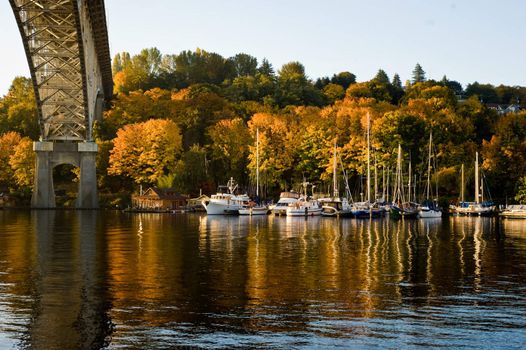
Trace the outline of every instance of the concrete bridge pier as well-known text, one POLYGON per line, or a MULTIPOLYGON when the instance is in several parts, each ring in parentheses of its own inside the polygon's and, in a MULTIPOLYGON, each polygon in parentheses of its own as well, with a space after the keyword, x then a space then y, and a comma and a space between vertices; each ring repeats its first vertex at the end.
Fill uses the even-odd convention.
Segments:
POLYGON ((34 186, 31 207, 39 209, 52 209, 56 207, 53 179, 53 168, 58 165, 65 164, 70 164, 80 168, 80 176, 79 187, 76 204, 76 208, 83 209, 91 209, 98 208, 97 182, 96 179, 96 156, 98 148, 96 142, 81 142, 77 143, 71 142, 44 142, 34 142, 33 147, 36 154, 36 162, 34 186))

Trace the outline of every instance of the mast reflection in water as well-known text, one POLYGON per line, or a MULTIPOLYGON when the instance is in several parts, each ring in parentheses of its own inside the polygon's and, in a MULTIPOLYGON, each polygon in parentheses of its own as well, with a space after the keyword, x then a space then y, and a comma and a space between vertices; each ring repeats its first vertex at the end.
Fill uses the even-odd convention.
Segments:
POLYGON ((4 211, 0 213, 0 348, 70 349, 75 348, 165 348, 188 345, 204 348, 296 348, 381 347, 396 348, 415 347, 522 348, 526 342, 526 226, 523 221, 499 221, 488 218, 456 218, 413 221, 367 220, 339 220, 323 218, 243 217, 211 217, 196 215, 127 214, 96 212, 41 211, 29 212, 4 211))

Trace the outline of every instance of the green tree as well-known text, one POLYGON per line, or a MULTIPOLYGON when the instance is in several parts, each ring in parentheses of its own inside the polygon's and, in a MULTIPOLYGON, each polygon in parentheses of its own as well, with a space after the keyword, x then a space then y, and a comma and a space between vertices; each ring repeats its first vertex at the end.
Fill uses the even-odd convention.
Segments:
POLYGON ((374 80, 382 84, 390 84, 390 82, 389 78, 387 74, 383 69, 379 69, 377 73, 373 79, 374 80))
POLYGON ((426 81, 425 72, 422 67, 418 62, 412 72, 412 84, 419 83, 426 81))
POLYGON ((322 105, 322 98, 321 94, 307 78, 305 74, 305 69, 303 65, 297 61, 284 64, 278 73, 278 80, 279 90, 278 101, 281 106, 294 105, 322 105))
POLYGON ((265 58, 264 58, 261 63, 261 64, 258 68, 259 73, 260 73, 267 76, 274 76, 275 73, 272 64, 265 58))
POLYGON ((522 204, 526 203, 526 176, 522 176, 519 180, 517 184, 517 192, 514 198, 517 202, 522 204))
POLYGON ((257 72, 258 63, 256 58, 248 54, 240 53, 229 59, 232 63, 234 68, 235 74, 237 77, 248 76, 255 76, 257 72))
POLYGON ((345 89, 346 89, 351 85, 355 83, 356 83, 356 76, 349 72, 345 71, 337 74, 334 74, 332 78, 331 79, 331 83, 340 85, 345 89))

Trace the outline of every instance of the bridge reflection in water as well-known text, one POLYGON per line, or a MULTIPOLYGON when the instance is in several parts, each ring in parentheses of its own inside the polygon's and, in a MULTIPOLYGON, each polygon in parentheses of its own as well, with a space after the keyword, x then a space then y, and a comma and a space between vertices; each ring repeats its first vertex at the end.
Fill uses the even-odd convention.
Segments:
POLYGON ((486 218, 456 218, 420 221, 361 220, 338 220, 322 218, 232 217, 211 217, 196 215, 175 215, 40 211, 0 213, 0 319, 4 320, 0 330, 0 347, 72 348, 127 347, 151 348, 194 344, 203 348, 245 346, 268 348, 360 346, 402 347, 461 346, 489 348, 501 344, 522 346, 525 341, 526 284, 522 277, 526 271, 526 225, 519 221, 498 221, 486 218))

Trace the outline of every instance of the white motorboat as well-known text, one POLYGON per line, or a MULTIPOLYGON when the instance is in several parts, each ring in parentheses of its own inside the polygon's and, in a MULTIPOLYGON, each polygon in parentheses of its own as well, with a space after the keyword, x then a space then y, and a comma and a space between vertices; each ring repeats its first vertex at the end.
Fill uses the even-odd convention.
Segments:
POLYGON ((280 198, 276 204, 271 206, 269 208, 274 215, 286 215, 286 212, 289 205, 295 203, 299 200, 300 196, 301 195, 297 192, 291 191, 287 191, 289 192, 281 192, 280 197, 280 198))
POLYGON ((231 177, 226 187, 220 185, 218 193, 211 196, 209 201, 203 201, 202 203, 208 215, 239 215, 239 209, 243 209, 249 205, 250 199, 246 194, 240 195, 236 195, 235 192, 237 185, 231 177))

